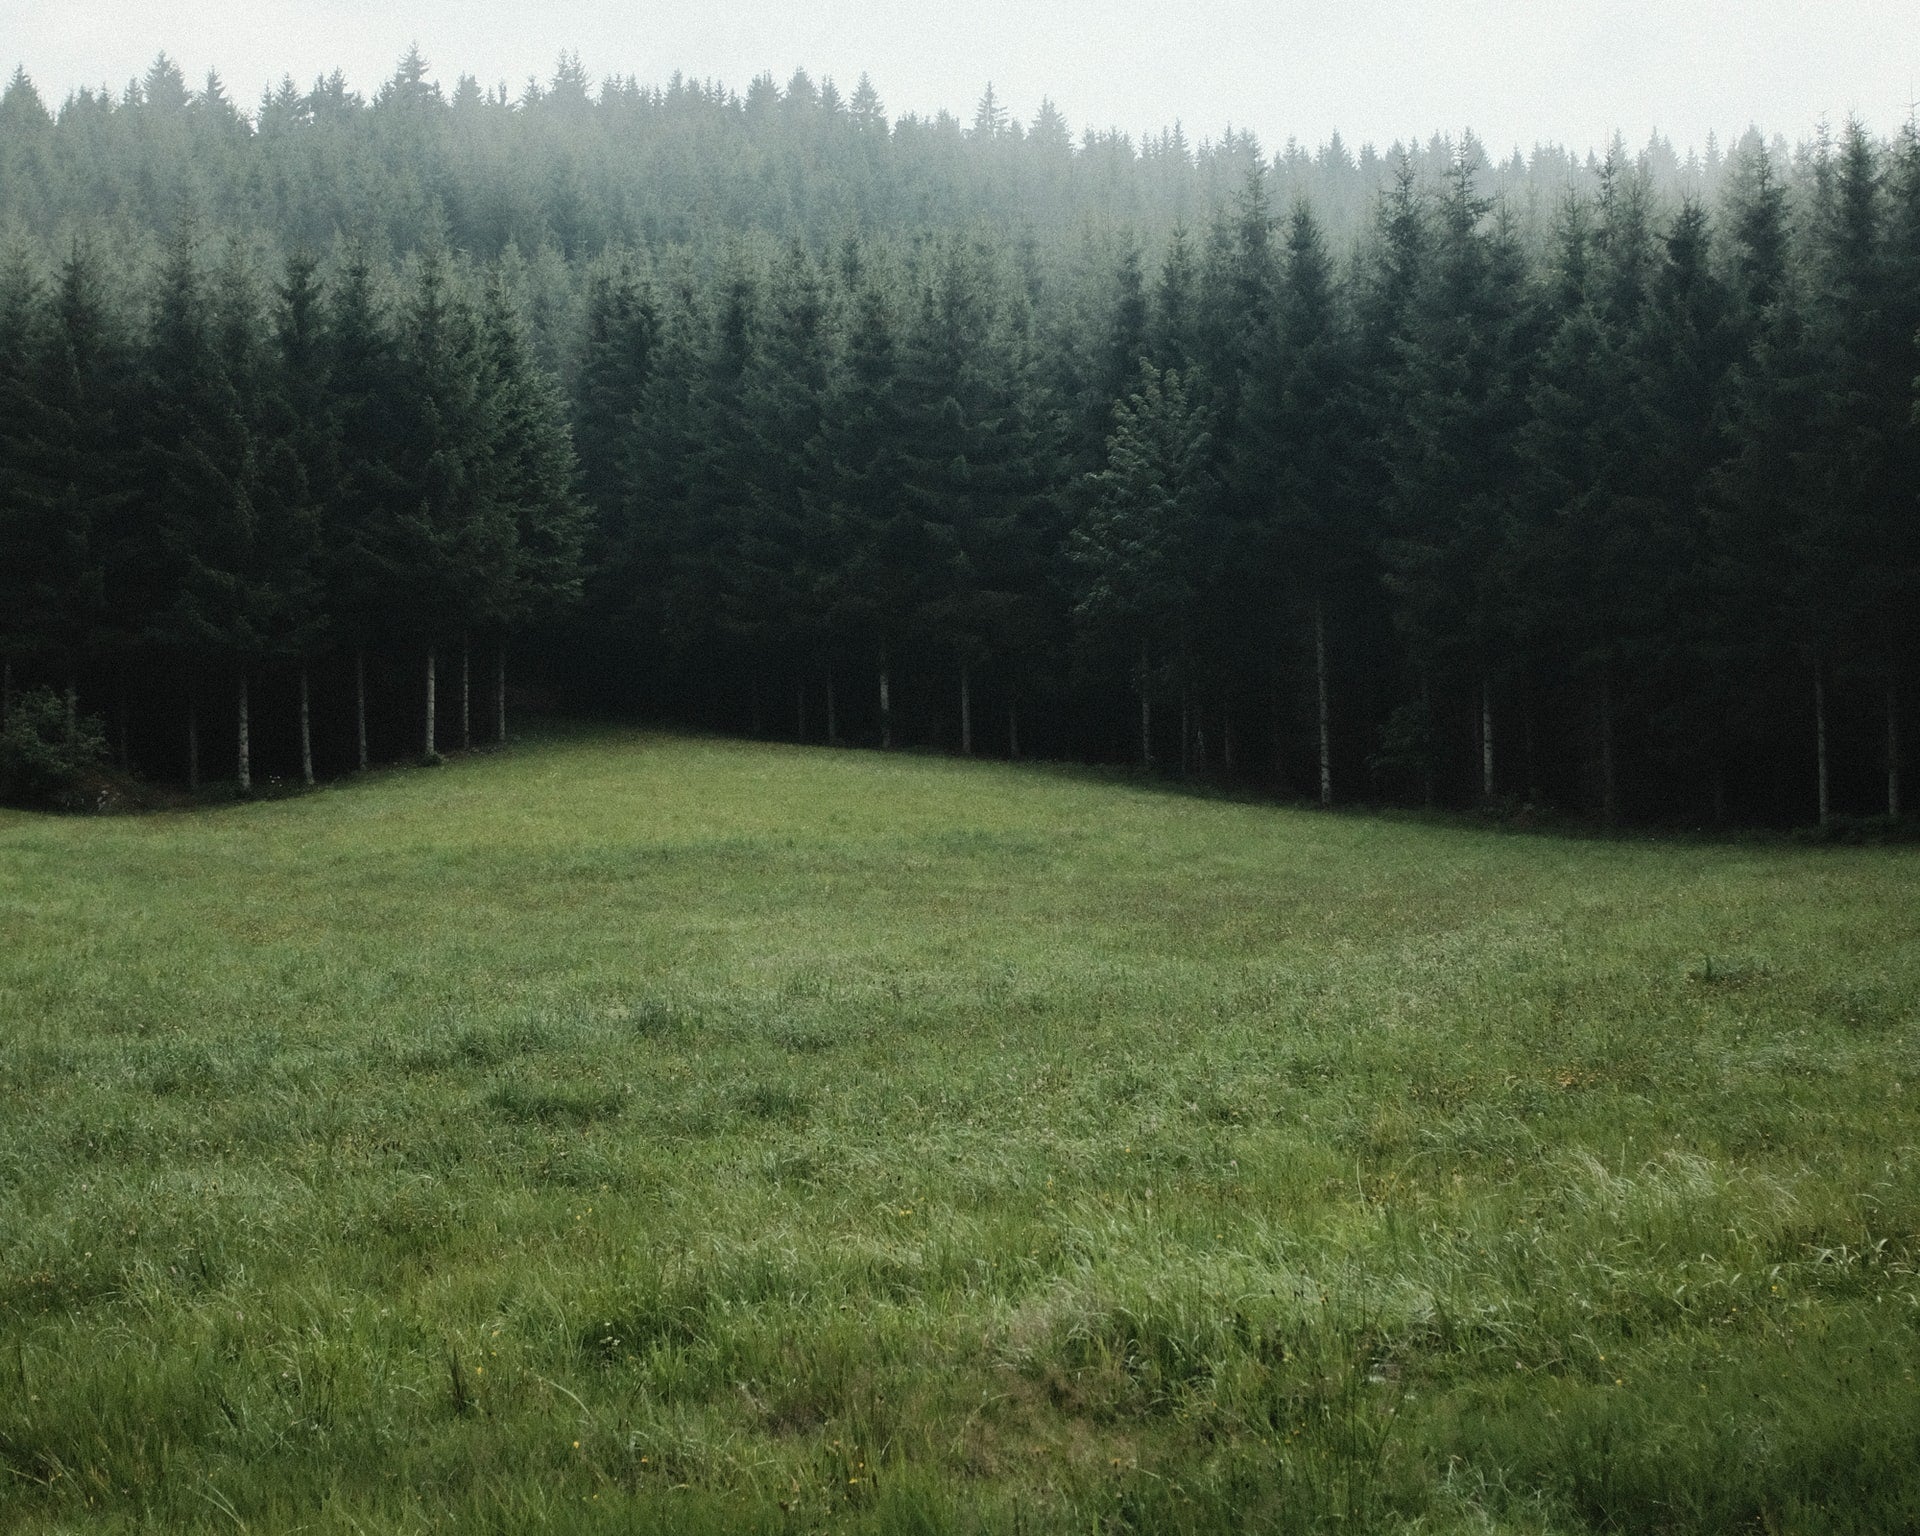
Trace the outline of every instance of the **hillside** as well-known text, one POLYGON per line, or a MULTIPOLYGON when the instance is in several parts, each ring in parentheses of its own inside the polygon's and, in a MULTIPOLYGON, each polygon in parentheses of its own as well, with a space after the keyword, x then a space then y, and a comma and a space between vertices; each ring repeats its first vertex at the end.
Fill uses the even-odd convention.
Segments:
POLYGON ((1150 1530, 1439 1529, 1894 1530, 1920 1522, 1920 1174, 1915 1152, 1920 863, 1911 852, 1580 841, 1217 801, 1078 773, 603 730, 230 809, 118 819, 0 818, 0 1526, 12 1530, 1150 1530))

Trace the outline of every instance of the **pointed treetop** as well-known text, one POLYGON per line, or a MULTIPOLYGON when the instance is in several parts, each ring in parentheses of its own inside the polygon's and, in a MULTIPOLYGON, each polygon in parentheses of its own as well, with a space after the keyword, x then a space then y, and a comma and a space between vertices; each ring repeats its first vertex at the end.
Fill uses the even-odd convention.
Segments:
POLYGON ((989 81, 976 110, 972 130, 974 137, 989 139, 996 138, 1007 132, 1009 121, 1008 111, 996 96, 993 86, 989 81))
POLYGON ((165 111, 182 110, 188 103, 190 95, 181 68, 162 51, 156 58, 143 79, 142 86, 145 101, 148 106, 165 111))
POLYGON ((0 129, 11 128, 17 129, 50 124, 52 119, 23 65, 17 67, 0 98, 0 129))
POLYGON ((860 76, 849 104, 850 113, 855 122, 862 126, 883 126, 885 121, 883 103, 869 77, 864 71, 860 76))

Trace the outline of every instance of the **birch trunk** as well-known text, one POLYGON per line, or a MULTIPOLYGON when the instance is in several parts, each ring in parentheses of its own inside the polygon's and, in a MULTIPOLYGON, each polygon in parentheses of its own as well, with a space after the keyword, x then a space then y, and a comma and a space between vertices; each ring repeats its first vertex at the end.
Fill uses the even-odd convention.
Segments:
POLYGON ((827 741, 829 746, 836 747, 840 744, 837 723, 837 707, 834 676, 831 664, 825 670, 825 697, 827 741))
POLYGON ((310 701, 310 673, 308 665, 304 661, 300 667, 299 685, 299 717, 302 775, 303 785, 309 789, 314 786, 315 778, 313 766, 310 701))
POLYGON ((437 650, 431 643, 426 649, 425 676, 424 743, 423 757, 430 762, 437 757, 436 738, 437 650))
POLYGON ((197 708, 197 698, 190 682, 188 687, 187 706, 188 762, 188 782, 190 791, 197 792, 200 786, 199 747, 199 738, 197 708))
POLYGON ((803 745, 807 739, 807 719, 805 685, 803 679, 795 682, 795 699, 797 738, 803 745))
POLYGON ((1323 809, 1331 807, 1333 795, 1330 738, 1330 705, 1324 600, 1316 597, 1314 612, 1320 788, 1320 804, 1323 809))
POLYGON ((1494 746, 1490 680, 1483 675, 1481 687, 1481 756, 1482 798, 1484 803, 1491 803, 1494 797, 1494 746))
POLYGON ((879 696, 882 730, 882 750, 891 750, 893 743, 893 728, 890 691, 890 676, 886 656, 883 650, 879 675, 879 696))
POLYGON ((4 730, 6 724, 11 715, 14 686, 12 657, 0 658, 0 730, 4 730))
POLYGON ((1885 700, 1887 767, 1887 814, 1891 819, 1901 815, 1900 738, 1897 686, 1890 680, 1886 688, 1885 700))
POLYGON ((463 751, 471 748, 471 714, 470 637, 468 632, 463 631, 462 638, 461 673, 461 738, 463 751))
POLYGON ((366 703, 365 656, 363 647, 355 647, 355 704, 358 772, 365 773, 369 767, 366 703))
POLYGON ((966 756, 973 756, 973 742, 970 679, 970 668, 963 664, 960 671, 961 752, 966 756))
POLYGON ((77 679, 70 674, 65 693, 65 732, 67 743, 72 746, 78 740, 78 724, 77 679))
POLYGON ((243 794, 250 793, 252 780, 251 768, 249 690, 248 679, 244 673, 239 678, 237 693, 237 769, 239 791, 243 794))
POLYGON ((1221 748, 1223 772, 1231 777, 1235 768, 1235 740, 1231 718, 1223 716, 1221 724, 1221 748))
POLYGON ((1814 678, 1817 770, 1818 820, 1820 826, 1825 827, 1831 823, 1831 811, 1826 702, 1823 669, 1816 663, 1814 678))
POLYGON ((116 676, 115 712, 116 760, 120 772, 126 775, 130 770, 128 739, 127 704, 124 674, 116 676))

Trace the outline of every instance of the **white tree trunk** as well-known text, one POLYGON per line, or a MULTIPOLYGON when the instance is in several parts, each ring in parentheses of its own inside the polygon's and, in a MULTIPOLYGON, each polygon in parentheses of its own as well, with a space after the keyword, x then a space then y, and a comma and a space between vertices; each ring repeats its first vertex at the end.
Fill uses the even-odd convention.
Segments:
POLYGON ((469 750, 472 744, 471 733, 470 634, 463 630, 462 639, 461 670, 461 740, 463 750, 469 750))
POLYGON ((190 682, 188 686, 187 706, 188 764, 188 781, 190 791, 197 792, 200 785, 200 760, 197 706, 197 697, 190 682))
POLYGON ((1816 662, 1814 678, 1816 725, 1818 816, 1819 825, 1824 827, 1830 824, 1831 816, 1827 716, 1823 668, 1816 662))
POLYGON ((369 766, 366 701, 365 660, 364 648, 355 647, 355 698, 358 771, 365 773, 369 766))
POLYGON ((424 745, 423 757, 429 762, 437 758, 436 743, 436 718, 437 658, 436 647, 430 644, 426 651, 425 674, 424 745))
POLYGON ((890 675, 885 654, 883 651, 879 679, 879 696, 882 726, 882 750, 891 750, 893 743, 893 728, 890 692, 890 675))
POLYGON ((300 742, 303 786, 311 789, 315 782, 312 753, 310 701, 310 674, 308 665, 303 661, 300 669, 299 684, 299 712, 300 742))
POLYGON ((826 668, 825 681, 826 732, 828 745, 834 747, 839 746, 839 736, 837 724, 837 707, 834 676, 831 664, 826 668))
POLYGON ((252 778, 251 768, 249 690, 248 679, 244 673, 239 678, 237 693, 237 764, 238 786, 241 793, 250 793, 252 778))
POLYGON ((1221 723, 1221 754, 1223 771, 1230 776, 1234 773, 1235 766, 1235 741, 1232 722, 1229 717, 1223 716, 1221 723))
POLYGON ((1314 615, 1319 761, 1319 798, 1322 809, 1331 807, 1333 796, 1330 735, 1330 694, 1328 668, 1324 600, 1316 597, 1314 615))
POLYGON ((0 658, 0 730, 4 730, 6 724, 11 715, 14 686, 12 657, 0 658))
POLYGON ((65 733, 67 744, 72 745, 78 741, 78 702, 77 679, 70 674, 65 693, 65 733))
POLYGON ((970 679, 970 668, 963 664, 960 671, 961 750, 963 755, 973 756, 973 742, 970 679))

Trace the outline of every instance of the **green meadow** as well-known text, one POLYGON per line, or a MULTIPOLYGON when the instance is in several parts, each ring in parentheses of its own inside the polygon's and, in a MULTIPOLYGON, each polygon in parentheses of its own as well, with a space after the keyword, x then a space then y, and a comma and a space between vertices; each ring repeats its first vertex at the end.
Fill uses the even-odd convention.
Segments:
POLYGON ((1464 823, 1273 808, 1100 774, 601 730, 261 803, 111 819, 0 814, 0 1529, 23 1532, 1058 1531, 1891 1532, 1920 1527, 1920 851, 1559 838, 1464 823))

